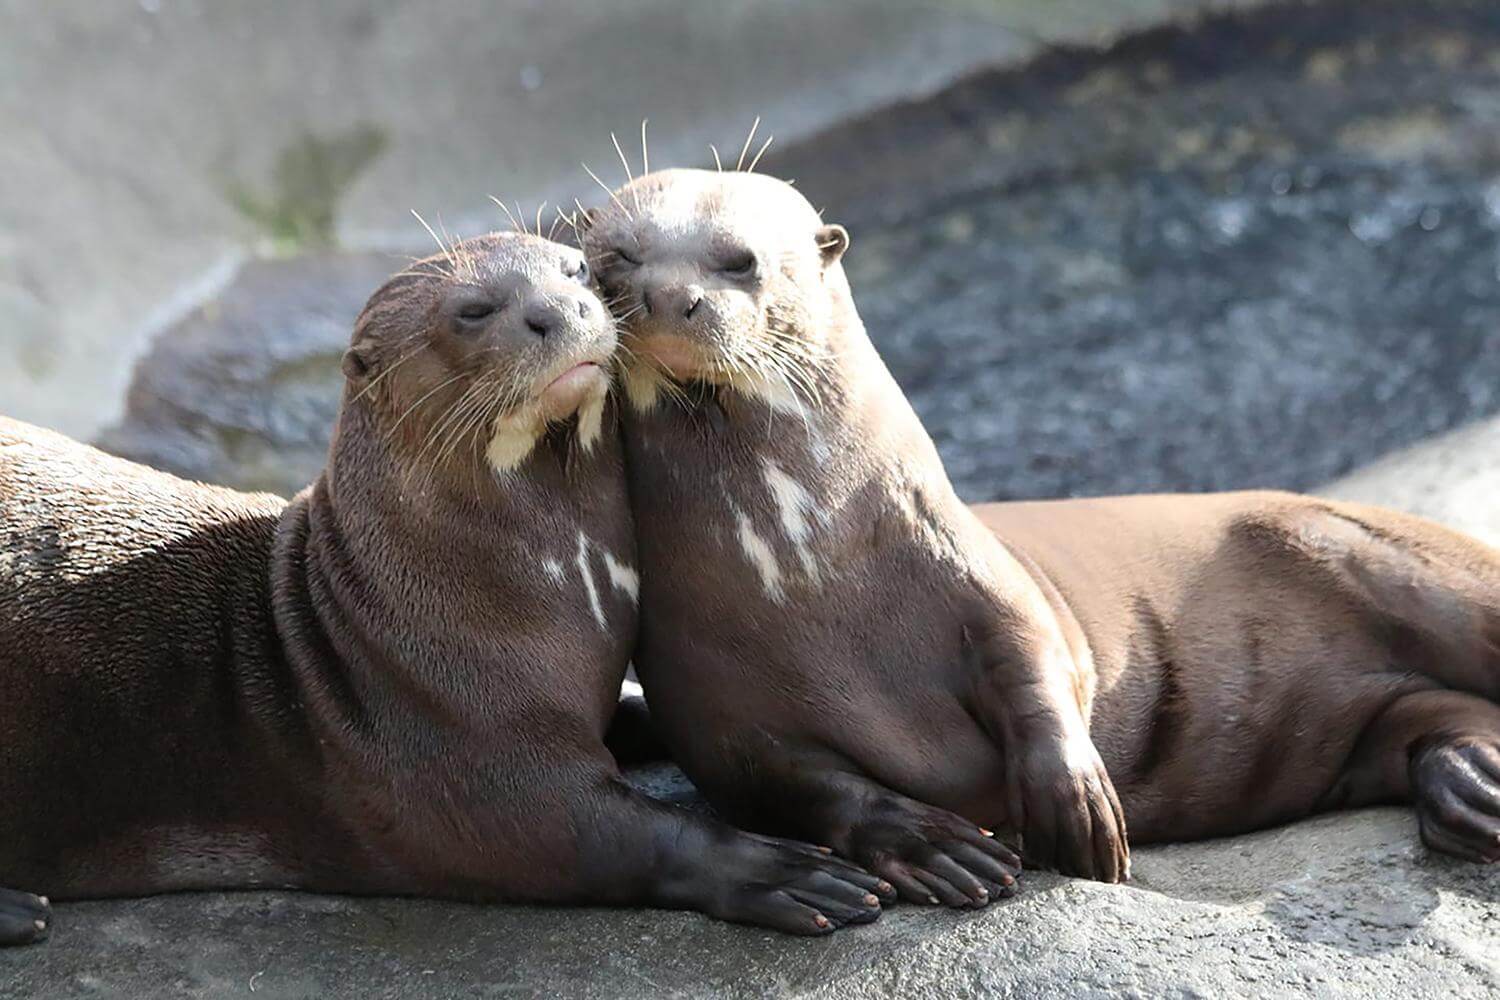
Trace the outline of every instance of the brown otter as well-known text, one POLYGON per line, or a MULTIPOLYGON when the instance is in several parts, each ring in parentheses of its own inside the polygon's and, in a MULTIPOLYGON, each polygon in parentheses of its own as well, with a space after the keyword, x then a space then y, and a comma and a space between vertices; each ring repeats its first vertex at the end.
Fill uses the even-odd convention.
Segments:
POLYGON ((930 441, 863 333, 839 261, 849 239, 840 226, 826 226, 796 191, 769 176, 670 170, 635 180, 581 225, 583 244, 627 324, 627 470, 643 559, 641 636, 636 661, 652 710, 681 764, 714 804, 743 824, 805 831, 894 882, 908 899, 974 906, 1011 891, 1018 859, 978 827, 1023 816, 1031 856, 1114 880, 1127 866, 1123 823, 1107 774, 1087 735, 1093 676, 1045 591, 954 496, 930 441))
POLYGON ((1336 805, 1413 798, 1430 845, 1472 858, 1494 858, 1500 829, 1500 556, 1417 519, 1282 495, 1102 500, 967 509, 955 498, 929 439, 864 333, 839 262, 849 240, 787 185, 762 175, 669 170, 635 179, 583 224, 583 243, 626 322, 626 461, 642 559, 642 625, 636 660, 654 714, 681 763, 714 803, 743 824, 827 842, 916 898, 968 906, 995 892, 993 860, 975 853, 971 823, 1020 831, 1027 862, 1106 880, 1126 878, 1125 823, 1143 841, 1233 832, 1336 805), (1093 746, 1119 787, 1123 819, 1093 746))
MULTIPOLYGON (((206 888, 271 887, 494 900, 684 907, 809 935, 878 915, 879 880, 809 846, 758 837, 643 797, 624 782, 602 740, 634 641, 637 577, 618 435, 606 389, 616 335, 578 250, 519 233, 470 240, 392 277, 363 308, 344 361, 347 384, 325 474, 290 502, 181 481, 13 421, 0 423, 0 883, 66 899, 206 888)), ((0 942, 25 943, 46 933, 47 900, 8 890, 0 894, 0 942)))

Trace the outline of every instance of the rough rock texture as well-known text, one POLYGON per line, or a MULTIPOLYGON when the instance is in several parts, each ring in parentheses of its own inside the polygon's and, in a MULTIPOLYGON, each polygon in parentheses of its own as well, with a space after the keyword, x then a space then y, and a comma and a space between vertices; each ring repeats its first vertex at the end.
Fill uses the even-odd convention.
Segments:
POLYGON ((1500 873, 1426 856, 1405 811, 1382 810, 1328 817, 1247 837, 1138 851, 1131 886, 1106 886, 1042 874, 1027 875, 1025 893, 974 915, 901 906, 870 926, 813 942, 715 923, 695 915, 636 911, 550 910, 256 893, 165 897, 122 903, 85 903, 60 907, 53 940, 36 949, 0 953, 0 997, 412 997, 825 997, 831 1000, 894 997, 1373 997, 1484 997, 1500 989, 1500 873))
MULTIPOLYGON (((848 263, 857 300, 873 336, 937 440, 956 485, 970 499, 1271 485, 1307 488, 1423 437, 1500 410, 1500 57, 1500 6, 1452 1, 1438 4, 1348 2, 1286 6, 1138 35, 1103 53, 1058 51, 1023 69, 985 73, 920 104, 899 105, 765 159, 854 232, 848 263)), ((227 296, 238 308, 231 330, 195 315, 162 336, 138 372, 125 420, 106 446, 192 476, 290 491, 305 483, 337 400, 332 393, 281 416, 282 372, 335 371, 328 339, 285 332, 286 307, 264 289, 279 280, 306 295, 305 260, 253 266, 227 296), (151 413, 165 408, 193 432, 194 448, 163 447, 151 413), (246 480, 237 453, 245 448, 293 457, 246 480)), ((353 306, 371 289, 363 270, 321 262, 320 280, 350 282, 327 297, 353 306)))
POLYGON ((1307 488, 1400 446, 1500 409, 1500 58, 1500 7, 1494 3, 1356 3, 1292 5, 1137 35, 1104 54, 1056 53, 1020 70, 980 75, 920 105, 892 108, 802 145, 767 169, 791 177, 855 234, 848 267, 863 317, 937 440, 960 492, 974 499, 1269 485, 1307 488))

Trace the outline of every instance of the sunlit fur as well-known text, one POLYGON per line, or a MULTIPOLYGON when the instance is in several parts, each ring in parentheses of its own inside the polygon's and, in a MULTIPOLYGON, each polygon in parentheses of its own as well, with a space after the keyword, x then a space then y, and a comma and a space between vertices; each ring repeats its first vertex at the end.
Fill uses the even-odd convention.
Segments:
POLYGON ((345 361, 352 403, 368 397, 392 416, 388 435, 409 453, 414 474, 428 475, 457 463, 507 474, 525 462, 552 423, 574 422, 577 444, 588 450, 598 441, 616 343, 615 324, 587 281, 566 273, 578 262, 578 251, 526 233, 495 233, 452 244, 443 243, 442 252, 413 263, 378 290, 357 320, 354 340, 345 361), (549 413, 542 394, 552 380, 581 362, 597 362, 603 371, 597 387, 570 413, 549 413), (556 306, 565 319, 545 338, 510 329, 528 303, 556 306), (456 301, 495 301, 495 318, 467 328, 452 314, 456 301), (586 316, 578 315, 576 303, 583 296, 593 303, 586 316), (400 336, 389 335, 392 330, 416 331, 400 336))
POLYGON ((760 400, 776 412, 801 413, 818 406, 826 386, 823 373, 832 349, 820 337, 828 325, 829 297, 820 293, 825 273, 842 252, 848 237, 839 226, 826 226, 811 205, 793 188, 771 177, 741 172, 667 170, 634 179, 621 188, 580 227, 582 244, 611 308, 622 322, 623 384, 633 407, 644 412, 665 399, 680 398, 695 381, 731 389, 760 400), (664 295, 675 306, 686 289, 701 294, 701 302, 689 318, 678 308, 653 308, 649 295, 664 295), (731 268, 753 255, 754 265, 749 273, 731 268))

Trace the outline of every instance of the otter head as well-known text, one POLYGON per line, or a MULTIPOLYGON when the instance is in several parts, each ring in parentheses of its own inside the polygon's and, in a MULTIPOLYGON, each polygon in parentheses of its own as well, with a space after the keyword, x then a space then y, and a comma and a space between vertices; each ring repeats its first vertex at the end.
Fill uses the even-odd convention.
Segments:
POLYGON ((616 338, 614 322, 593 289, 591 271, 580 251, 530 234, 496 233, 464 241, 393 276, 370 298, 359 317, 342 366, 348 382, 346 406, 361 403, 375 409, 388 439, 404 444, 418 463, 484 460, 501 473, 520 466, 551 427, 576 420, 578 442, 589 449, 599 437, 616 338))
POLYGON ((774 407, 795 403, 799 394, 814 392, 820 366, 831 355, 826 336, 831 312, 838 298, 848 294, 839 262, 850 241, 842 226, 825 224, 807 200, 790 185, 763 174, 693 170, 668 170, 644 175, 616 191, 608 204, 588 214, 581 224, 581 241, 609 302, 622 321, 626 358, 624 383, 633 406, 644 411, 655 405, 663 388, 693 382, 731 388, 759 398, 774 407))

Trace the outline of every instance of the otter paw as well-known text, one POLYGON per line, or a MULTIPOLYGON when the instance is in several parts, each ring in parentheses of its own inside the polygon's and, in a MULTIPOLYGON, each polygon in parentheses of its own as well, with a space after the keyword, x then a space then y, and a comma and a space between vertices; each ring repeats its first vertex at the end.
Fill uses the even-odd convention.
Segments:
POLYGON ((11 946, 37 943, 47 938, 51 921, 51 909, 49 901, 44 897, 14 890, 0 888, 0 946, 11 946))
POLYGON ((737 857, 721 858, 719 869, 729 887, 709 911, 721 919, 768 927, 793 934, 823 935, 849 924, 869 923, 882 915, 882 902, 895 900, 894 888, 878 877, 811 845, 746 833, 737 857))
POLYGON ((867 818, 852 828, 849 839, 851 856, 862 865, 890 882, 906 902, 962 908, 980 908, 997 898, 1014 896, 1022 863, 1014 851, 977 826, 950 812, 906 800, 895 799, 878 804, 867 818))
POLYGON ((1029 865, 1054 869, 1062 873, 1112 883, 1128 880, 1130 873, 1129 850, 1124 815, 1112 782, 1091 741, 1084 738, 1071 747, 1027 750, 1017 770, 1014 807, 1024 819, 1022 826, 1023 855, 1029 865))
POLYGON ((1422 840, 1431 849, 1479 863, 1493 863, 1500 859, 1500 743, 1475 740, 1427 746, 1414 754, 1410 765, 1411 785, 1422 840))

